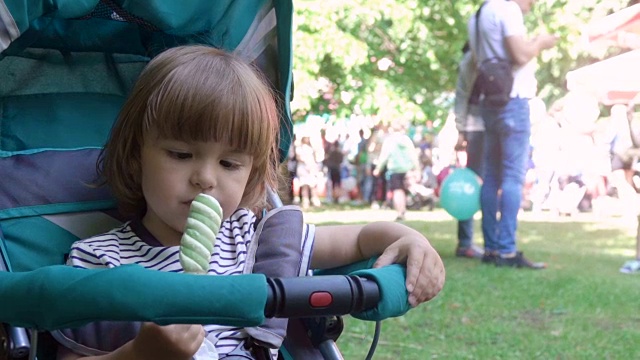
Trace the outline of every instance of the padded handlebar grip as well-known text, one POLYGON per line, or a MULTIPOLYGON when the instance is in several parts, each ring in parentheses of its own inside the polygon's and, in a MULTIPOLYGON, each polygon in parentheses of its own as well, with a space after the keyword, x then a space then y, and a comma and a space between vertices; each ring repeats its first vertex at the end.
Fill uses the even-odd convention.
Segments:
POLYGON ((12 273, 0 272, 0 321, 17 326, 47 330, 76 327, 90 322, 103 320, 124 321, 151 321, 161 324, 181 323, 204 324, 217 324, 233 326, 258 326, 264 321, 264 309, 267 297, 267 285, 265 275, 253 274, 230 276, 203 276, 147 270, 137 265, 128 265, 110 269, 79 269, 61 265, 42 267, 34 271, 12 273))
POLYGON ((340 315, 369 310, 376 307, 380 298, 377 284, 373 281, 361 277, 342 275, 329 275, 327 276, 267 279, 270 289, 264 316, 271 317, 289 318, 302 317, 340 315))

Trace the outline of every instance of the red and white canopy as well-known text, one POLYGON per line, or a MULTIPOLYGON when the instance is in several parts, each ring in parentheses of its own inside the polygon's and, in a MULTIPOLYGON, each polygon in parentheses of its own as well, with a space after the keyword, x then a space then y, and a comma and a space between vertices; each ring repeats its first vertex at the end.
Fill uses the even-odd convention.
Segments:
POLYGON ((626 104, 640 92, 640 49, 638 49, 568 72, 566 76, 568 90, 573 91, 585 92, 596 96, 600 102, 606 105, 619 104, 626 104))
POLYGON ((593 48, 605 49, 612 46, 624 48, 640 49, 640 4, 636 4, 604 17, 596 20, 588 24, 584 30, 583 35, 587 41, 589 46, 593 48))

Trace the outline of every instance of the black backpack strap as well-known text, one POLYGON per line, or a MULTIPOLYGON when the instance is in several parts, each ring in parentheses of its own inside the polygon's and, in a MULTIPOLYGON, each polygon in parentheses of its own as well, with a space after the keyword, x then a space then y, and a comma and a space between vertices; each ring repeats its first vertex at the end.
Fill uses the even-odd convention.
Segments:
POLYGON ((479 67, 480 62, 479 61, 479 55, 481 46, 480 41, 480 31, 479 26, 480 16, 482 8, 486 5, 487 2, 485 0, 480 6, 475 15, 475 33, 476 63, 479 67))

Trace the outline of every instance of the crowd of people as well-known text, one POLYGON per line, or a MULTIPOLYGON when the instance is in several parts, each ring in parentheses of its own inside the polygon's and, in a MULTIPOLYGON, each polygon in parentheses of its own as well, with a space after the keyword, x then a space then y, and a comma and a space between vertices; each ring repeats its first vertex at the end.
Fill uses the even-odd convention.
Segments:
POLYGON ((414 209, 428 206, 432 208, 435 204, 435 178, 432 168, 432 155, 434 132, 431 124, 412 128, 413 136, 408 135, 409 128, 401 122, 379 123, 363 127, 360 122, 344 127, 327 124, 321 128, 306 132, 301 136, 297 135, 292 143, 287 164, 290 175, 289 200, 305 208, 322 206, 322 200, 327 203, 349 203, 365 204, 375 209, 387 207, 396 209, 397 214, 396 220, 403 220, 407 208, 414 209))
MULTIPOLYGON (((338 126, 328 123, 319 128, 296 137, 291 146, 287 163, 291 182, 284 198, 305 208, 322 206, 329 203, 346 203, 369 206, 374 209, 393 208, 394 197, 389 184, 390 176, 383 167, 378 167, 384 139, 392 132, 405 134, 412 142, 410 159, 418 158, 418 165, 410 169, 404 179, 407 209, 433 209, 438 200, 439 186, 452 168, 465 166, 481 174, 484 130, 481 120, 461 130, 455 109, 439 130, 434 130, 432 124, 404 126, 379 122, 374 117, 364 127, 360 121, 351 126, 338 126), (373 174, 377 166, 380 173, 373 174)), ((619 154, 631 145, 625 105, 613 106, 610 116, 600 116, 598 107, 593 99, 572 94, 548 107, 537 97, 529 101, 531 112, 531 135, 524 169, 525 173, 519 211, 549 212, 559 216, 571 216, 581 212, 595 212, 604 216, 620 216, 630 206, 618 204, 632 198, 618 196, 618 187, 633 181, 628 174, 624 175, 619 154)), ((474 235, 467 232, 466 238, 471 239, 474 235)))
MULTIPOLYGON (((614 105, 609 117, 603 117, 597 100, 588 94, 571 93, 548 107, 537 95, 534 60, 543 51, 556 45, 557 37, 548 33, 527 37, 524 20, 534 1, 526 0, 511 1, 493 0, 485 3, 479 12, 469 20, 469 40, 463 49, 453 111, 437 133, 433 130, 433 122, 409 128, 394 120, 363 127, 359 124, 336 133, 330 124, 317 131, 317 139, 313 140, 313 131, 293 143, 289 161, 292 180, 291 199, 306 208, 311 204, 320 207, 322 194, 330 202, 356 201, 377 208, 386 206, 397 210, 396 220, 403 220, 406 207, 419 209, 437 202, 438 187, 452 167, 467 166, 482 178, 481 202, 483 247, 473 243, 473 218, 458 222, 456 256, 481 259, 483 263, 506 267, 544 269, 546 264, 529 260, 516 245, 518 214, 523 210, 548 211, 562 217, 590 211, 606 215, 630 215, 635 218, 639 212, 636 188, 640 188, 640 178, 633 167, 634 157, 627 152, 633 147, 630 128, 633 116, 633 105, 614 105), (495 104, 494 95, 476 88, 480 63, 510 58, 513 78, 504 95, 504 103, 495 104), (304 180, 313 168, 312 181, 304 180), (405 162, 399 166, 397 158, 402 158, 405 162), (404 154, 394 159, 393 152, 404 154)), ((640 230, 637 257, 622 266, 621 272, 640 272, 640 230)))

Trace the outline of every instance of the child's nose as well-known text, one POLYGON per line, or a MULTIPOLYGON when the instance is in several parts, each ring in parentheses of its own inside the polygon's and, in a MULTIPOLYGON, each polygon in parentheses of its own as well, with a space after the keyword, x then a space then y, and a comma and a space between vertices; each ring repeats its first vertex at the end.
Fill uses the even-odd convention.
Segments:
POLYGON ((212 167, 208 166, 204 166, 196 171, 193 175, 192 179, 192 183, 203 190, 208 190, 213 188, 216 186, 217 180, 216 182, 215 172, 212 167))

